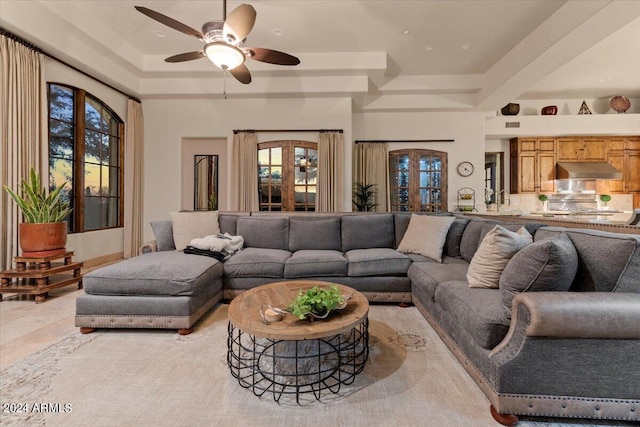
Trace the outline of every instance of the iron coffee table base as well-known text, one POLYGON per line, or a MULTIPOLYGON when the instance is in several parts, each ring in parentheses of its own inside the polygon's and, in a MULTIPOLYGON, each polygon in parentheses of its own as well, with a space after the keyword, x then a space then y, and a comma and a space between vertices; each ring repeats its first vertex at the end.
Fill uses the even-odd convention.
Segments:
POLYGON ((277 340, 258 337, 236 328, 230 321, 228 327, 228 341, 227 362, 232 375, 236 378, 241 386, 251 390, 257 397, 269 392, 278 403, 283 395, 295 396, 296 403, 300 404, 300 396, 312 392, 316 400, 320 400, 324 392, 328 391, 337 395, 342 385, 352 384, 356 375, 363 370, 369 354, 368 318, 365 317, 362 322, 347 332, 323 338, 304 340, 277 340))

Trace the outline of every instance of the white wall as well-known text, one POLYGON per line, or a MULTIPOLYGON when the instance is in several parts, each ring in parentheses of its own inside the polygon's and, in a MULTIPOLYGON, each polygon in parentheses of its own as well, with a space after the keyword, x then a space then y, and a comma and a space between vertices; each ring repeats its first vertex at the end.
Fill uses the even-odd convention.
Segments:
MULTIPOLYGON (((126 122, 127 102, 128 98, 104 85, 53 60, 45 58, 46 82, 66 84, 87 91, 107 104, 122 120, 126 122)), ((124 237, 122 228, 70 234, 68 236, 67 249, 75 252, 74 260, 81 261, 122 252, 124 245, 124 237)), ((44 153, 48 153, 48 142, 44 141, 44 153)))
MULTIPOLYGON (((145 123, 145 185, 144 240, 151 240, 153 235, 149 225, 149 221, 169 219, 169 212, 179 210, 182 202, 181 167, 181 143, 184 138, 227 138, 227 169, 231 174, 231 161, 233 129, 343 129, 345 142, 345 189, 351 188, 351 148, 349 143, 352 139, 351 124, 351 98, 318 98, 314 99, 229 99, 225 100, 197 99, 156 99, 142 100, 145 123)), ((294 133, 258 133, 258 141, 290 139, 317 140, 318 134, 314 132, 294 133)), ((350 209, 352 195, 346 190, 343 205, 350 209)), ((231 194, 227 193, 226 201, 220 200, 221 206, 231 206, 231 194)))
POLYGON ((476 193, 476 208, 484 211, 484 166, 485 146, 484 133, 485 113, 478 112, 470 113, 390 113, 361 113, 353 115, 353 140, 386 140, 449 139, 454 139, 456 142, 410 143, 389 143, 387 147, 391 150, 407 148, 420 148, 444 151, 448 153, 448 209, 452 211, 457 207, 457 190, 463 187, 472 187, 476 193), (456 166, 463 161, 470 161, 474 166, 474 173, 468 177, 461 177, 456 170, 456 166))

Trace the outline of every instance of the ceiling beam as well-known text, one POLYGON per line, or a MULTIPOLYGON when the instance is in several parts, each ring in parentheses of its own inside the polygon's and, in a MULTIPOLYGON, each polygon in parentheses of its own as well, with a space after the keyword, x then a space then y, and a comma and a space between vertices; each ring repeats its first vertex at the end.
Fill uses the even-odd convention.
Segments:
POLYGON ((485 73, 484 86, 475 96, 475 105, 478 110, 497 110, 507 103, 516 99, 524 92, 550 73, 593 46, 640 16, 640 1, 608 0, 576 1, 572 0, 564 5, 554 14, 517 45, 485 73))

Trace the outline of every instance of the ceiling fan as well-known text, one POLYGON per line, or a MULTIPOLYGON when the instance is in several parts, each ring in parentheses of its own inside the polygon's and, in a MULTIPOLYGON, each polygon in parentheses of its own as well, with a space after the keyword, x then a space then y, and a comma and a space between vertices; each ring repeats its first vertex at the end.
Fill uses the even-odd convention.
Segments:
POLYGON ((223 0, 223 20, 207 22, 202 26, 202 31, 196 30, 172 18, 142 6, 135 6, 136 10, 157 21, 187 35, 195 37, 205 43, 203 50, 183 53, 166 58, 165 61, 171 63, 189 61, 207 57, 218 67, 224 71, 228 70, 240 83, 247 84, 251 82, 251 73, 244 63, 247 58, 262 62, 279 65, 297 65, 301 62, 297 57, 278 51, 264 48, 248 47, 243 46, 247 36, 253 27, 256 19, 256 11, 251 5, 242 4, 233 10, 227 18, 226 13, 226 0, 223 0))

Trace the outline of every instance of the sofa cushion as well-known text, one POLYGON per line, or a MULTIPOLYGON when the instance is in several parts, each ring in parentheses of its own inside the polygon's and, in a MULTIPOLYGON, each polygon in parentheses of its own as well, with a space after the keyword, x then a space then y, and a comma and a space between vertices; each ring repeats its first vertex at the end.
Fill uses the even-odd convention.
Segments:
MULTIPOLYGON (((610 292, 615 289, 623 274, 627 269, 637 247, 639 237, 595 230, 573 229, 566 229, 551 227, 544 227, 536 232, 536 240, 565 232, 571 240, 578 254, 578 270, 570 291, 605 292, 610 292)), ((638 281, 636 276, 636 286, 638 281)))
POLYGON ((238 235, 237 230, 237 222, 240 217, 245 216, 249 216, 249 212, 232 212, 234 213, 226 212, 220 212, 218 219, 220 231, 221 234, 227 233, 231 235, 238 235))
POLYGON ((210 285, 222 276, 223 268, 221 263, 210 257, 190 255, 177 251, 163 251, 150 253, 138 256, 92 271, 83 277, 84 293, 98 295, 132 295, 149 296, 153 295, 172 296, 192 295, 197 294, 202 287, 210 285))
POLYGON ((442 263, 442 254, 448 231, 456 217, 448 216, 430 216, 413 214, 410 221, 406 232, 397 250, 402 253, 413 253, 422 255, 433 259, 442 263))
POLYGON ((176 249, 174 242, 172 220, 164 220, 162 221, 154 221, 150 222, 151 227, 155 238, 158 251, 167 251, 176 249))
POLYGON ((192 239, 220 233, 218 218, 218 211, 205 211, 201 212, 170 212, 172 222, 174 243, 177 250, 184 250, 192 239))
MULTIPOLYGON (((499 223, 499 221, 476 218, 474 218, 469 221, 464 230, 460 243, 460 253, 463 259, 470 262, 486 234, 493 229, 495 225, 500 225, 510 231, 516 231, 523 227, 533 236, 539 227, 545 226, 541 223, 499 223)), ((454 256, 452 254, 447 255, 454 256)))
POLYGON ((316 277, 323 276, 346 276, 348 271, 348 266, 347 261, 341 252, 332 250, 300 250, 293 253, 291 257, 286 260, 284 268, 284 278, 316 277))
POLYGON ((436 289, 439 284, 443 282, 454 281, 465 281, 468 267, 468 263, 441 264, 433 262, 427 263, 413 263, 408 270, 408 276, 411 280, 413 287, 421 288, 429 297, 434 298, 436 289))
POLYGON ((460 248, 461 256, 468 262, 470 262, 478 248, 482 239, 486 233, 483 230, 486 224, 496 225, 499 222, 480 219, 474 219, 470 220, 465 229, 461 239, 460 248))
POLYGON ((392 214, 360 214, 356 215, 345 215, 341 217, 341 236, 342 242, 341 246, 343 253, 354 249, 383 248, 393 248, 394 240, 394 226, 392 214))
POLYGON ((405 234, 410 222, 412 215, 419 215, 442 216, 453 216, 450 212, 418 212, 414 213, 406 212, 393 212, 394 220, 394 247, 397 248, 402 240, 405 234))
POLYGON ((484 238, 470 263, 467 274, 467 278, 470 287, 477 287, 498 288, 501 274, 510 259, 521 249, 533 241, 531 234, 522 226, 517 232, 510 231, 500 225, 496 225, 484 238))
POLYGON ((301 250, 341 250, 340 231, 340 217, 323 217, 319 216, 305 217, 300 217, 292 216, 289 220, 289 250, 293 252, 301 250))
POLYGON ((289 237, 289 218, 285 217, 240 217, 237 222, 237 233, 243 237, 245 242, 245 246, 249 247, 271 249, 278 249, 288 251, 289 245, 288 239, 289 237))
POLYGON ((356 249, 346 252, 345 256, 348 262, 348 276, 373 276, 396 275, 406 275, 408 269, 412 261, 409 257, 393 249, 381 248, 374 248, 370 249, 356 249))
POLYGON ((454 222, 451 225, 448 231, 446 241, 443 250, 443 254, 450 257, 459 258, 463 258, 461 252, 461 242, 464 231, 470 220, 466 218, 456 218, 454 222))
POLYGON ((435 293, 435 300, 438 305, 452 315, 463 329, 467 331, 480 346, 486 349, 491 349, 501 342, 508 330, 510 321, 506 316, 502 302, 499 289, 475 288, 469 288, 467 282, 463 281, 455 281, 441 282, 437 287, 435 293))
POLYGON ((253 248, 246 248, 230 257, 224 264, 224 275, 227 277, 263 277, 282 278, 284 275, 284 266, 287 259, 291 256, 290 252, 284 250, 259 248, 251 247, 253 248))
POLYGON ((520 292, 551 291, 569 291, 575 276, 578 265, 578 257, 574 245, 564 232, 558 236, 540 240, 523 248, 513 256, 504 269, 499 284, 502 300, 508 317, 511 317, 511 306, 513 297, 520 292))

